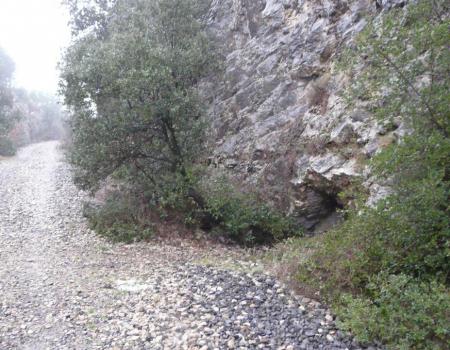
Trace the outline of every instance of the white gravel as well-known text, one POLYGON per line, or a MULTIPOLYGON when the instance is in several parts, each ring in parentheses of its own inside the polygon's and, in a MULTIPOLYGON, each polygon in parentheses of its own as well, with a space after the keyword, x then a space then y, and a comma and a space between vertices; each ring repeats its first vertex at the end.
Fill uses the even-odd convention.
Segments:
POLYGON ((194 264, 204 254, 228 255, 226 249, 218 247, 212 252, 205 248, 199 248, 187 242, 164 243, 111 244, 89 232, 81 215, 83 195, 71 184, 69 168, 63 161, 56 142, 47 142, 23 148, 16 157, 0 161, 0 349, 256 349, 332 349, 359 348, 358 344, 336 330, 331 315, 320 305, 292 295, 270 277, 215 269, 194 264))

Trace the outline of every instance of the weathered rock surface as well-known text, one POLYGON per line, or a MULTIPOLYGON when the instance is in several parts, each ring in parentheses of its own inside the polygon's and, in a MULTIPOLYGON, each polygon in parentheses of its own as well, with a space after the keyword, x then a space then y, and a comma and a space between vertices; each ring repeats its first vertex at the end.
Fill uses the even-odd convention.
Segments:
POLYGON ((332 315, 321 305, 308 299, 294 296, 270 276, 225 271, 199 265, 194 261, 212 254, 218 259, 238 258, 238 253, 219 247, 200 248, 184 241, 166 243, 138 243, 130 245, 113 245, 94 235, 88 230, 81 214, 81 206, 84 196, 72 185, 67 165, 62 162, 55 142, 31 145, 20 151, 18 157, 0 161, 0 349, 233 349, 360 349, 359 345, 336 329, 332 315))
POLYGON ((263 188, 268 200, 288 211, 310 230, 316 229, 318 224, 328 217, 342 204, 336 196, 358 178, 362 179, 374 199, 383 188, 371 182, 370 175, 364 165, 364 160, 371 157, 382 145, 395 139, 394 130, 383 130, 363 108, 348 109, 340 95, 345 85, 352 82, 334 67, 339 53, 366 24, 365 15, 373 16, 392 7, 403 6, 406 1, 394 0, 320 0, 213 0, 208 26, 223 47, 225 57, 223 73, 205 82, 204 90, 210 103, 210 115, 213 120, 212 139, 214 150, 210 160, 211 165, 223 169, 249 186, 263 188))

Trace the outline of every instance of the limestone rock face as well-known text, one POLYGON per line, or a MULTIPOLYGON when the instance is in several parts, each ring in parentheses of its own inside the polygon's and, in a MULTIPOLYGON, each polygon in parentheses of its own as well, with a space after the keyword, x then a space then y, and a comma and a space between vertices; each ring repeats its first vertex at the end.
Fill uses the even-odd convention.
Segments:
POLYGON ((291 214, 310 231, 317 230, 322 222, 329 221, 336 208, 346 204, 336 195, 358 180, 362 181, 374 199, 384 187, 371 182, 364 160, 373 156, 382 145, 395 140, 396 132, 379 126, 363 108, 349 109, 340 96, 345 86, 352 82, 335 68, 337 56, 364 27, 366 16, 376 16, 379 12, 395 6, 402 6, 405 1, 389 0, 213 0, 208 21, 209 28, 223 49, 225 59, 222 72, 202 83, 202 90, 210 104, 209 114, 212 119, 211 141, 214 149, 210 162, 212 168, 221 168, 247 186, 256 188, 265 195, 267 200, 291 214))

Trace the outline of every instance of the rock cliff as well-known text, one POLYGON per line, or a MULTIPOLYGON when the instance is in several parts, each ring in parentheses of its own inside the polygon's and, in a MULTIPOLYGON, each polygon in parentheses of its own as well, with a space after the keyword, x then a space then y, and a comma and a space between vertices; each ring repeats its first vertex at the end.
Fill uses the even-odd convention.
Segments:
POLYGON ((211 167, 223 169, 246 186, 259 189, 269 201, 291 214, 309 231, 320 231, 335 218, 336 209, 346 204, 337 194, 358 183, 363 183, 373 201, 386 191, 384 187, 372 181, 365 160, 373 156, 379 148, 394 141, 399 135, 398 125, 390 129, 378 124, 364 108, 362 101, 359 107, 350 109, 341 96, 345 86, 353 82, 336 68, 337 57, 344 47, 349 46, 356 34, 364 28, 367 16, 374 16, 394 6, 404 6, 404 1, 392 0, 213 0, 208 23, 210 29, 224 50, 223 72, 203 84, 209 102, 212 121, 212 139, 214 152, 209 159, 211 167))

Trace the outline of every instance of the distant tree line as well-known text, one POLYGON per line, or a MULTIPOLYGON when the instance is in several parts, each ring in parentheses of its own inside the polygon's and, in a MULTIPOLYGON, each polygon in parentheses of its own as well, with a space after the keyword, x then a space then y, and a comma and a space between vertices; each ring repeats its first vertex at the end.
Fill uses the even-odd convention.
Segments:
POLYGON ((12 80, 14 72, 14 63, 4 50, 0 48, 0 155, 9 156, 14 154, 17 147, 36 142, 61 138, 64 132, 63 123, 64 113, 61 106, 54 96, 36 92, 27 92, 26 90, 14 88, 12 84, 12 80))
POLYGON ((13 102, 13 91, 11 85, 12 78, 14 70, 14 63, 2 48, 0 48, 0 155, 9 155, 13 153, 14 148, 8 136, 9 132, 13 125, 15 117, 12 112, 13 102))

